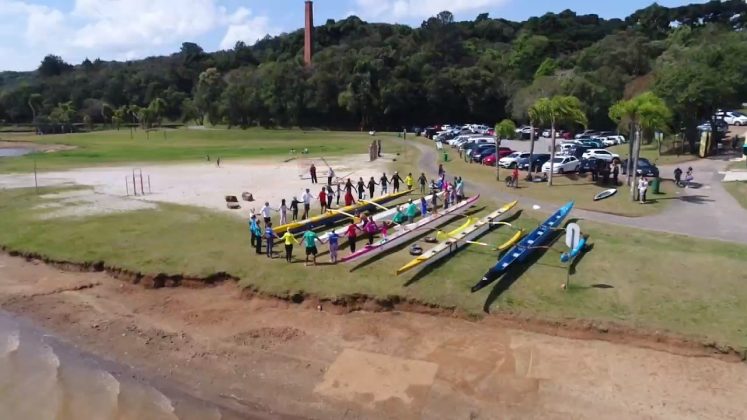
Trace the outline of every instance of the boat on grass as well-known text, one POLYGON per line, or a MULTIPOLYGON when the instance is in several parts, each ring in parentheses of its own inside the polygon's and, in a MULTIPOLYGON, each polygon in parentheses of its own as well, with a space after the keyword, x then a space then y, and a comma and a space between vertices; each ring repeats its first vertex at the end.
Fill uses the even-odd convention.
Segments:
POLYGON ((390 202, 410 194, 414 190, 407 190, 405 191, 374 198, 365 203, 361 202, 334 210, 330 210, 321 215, 275 227, 272 230, 277 234, 282 236, 289 228, 291 233, 298 234, 307 230, 330 225, 348 218, 347 214, 352 214, 359 212, 375 210, 378 206, 390 202))
MULTIPOLYGON (((392 219, 397 212, 397 207, 402 207, 403 211, 406 209, 407 203, 403 203, 403 204, 396 206, 384 211, 379 212, 369 216, 369 220, 374 220, 377 224, 383 221, 392 219)), ((324 233, 325 234, 320 235, 320 239, 327 240, 333 231, 336 233, 342 238, 344 238, 349 225, 345 225, 324 233)), ((359 228, 363 229, 363 222, 356 217, 356 223, 359 228)), ((432 199, 432 195, 430 195, 425 197, 427 203, 430 203, 432 199)), ((440 200, 443 196, 443 191, 436 194, 440 200)), ((415 203, 418 207, 418 212, 420 211, 419 200, 415 203)), ((341 210, 332 210, 338 212, 341 210)))
POLYGON ((497 219, 515 207, 518 201, 513 201, 496 210, 470 226, 454 234, 450 233, 448 238, 400 268, 395 273, 399 275, 415 268, 422 269, 433 263, 451 255, 474 240, 486 233, 496 226, 497 219))
POLYGON ((539 248, 545 246, 552 237, 554 232, 560 225, 573 208, 575 202, 571 201, 559 209, 506 253, 482 278, 479 282, 474 285, 471 290, 473 293, 478 291, 490 284, 503 274, 512 264, 524 262, 529 256, 539 248))
POLYGON ((479 195, 466 199, 445 209, 441 208, 437 213, 433 213, 416 222, 410 224, 398 226, 387 238, 383 238, 341 259, 340 262, 349 262, 353 261, 362 262, 395 248, 405 243, 414 237, 423 232, 424 229, 444 223, 458 216, 472 206, 479 199, 479 195))

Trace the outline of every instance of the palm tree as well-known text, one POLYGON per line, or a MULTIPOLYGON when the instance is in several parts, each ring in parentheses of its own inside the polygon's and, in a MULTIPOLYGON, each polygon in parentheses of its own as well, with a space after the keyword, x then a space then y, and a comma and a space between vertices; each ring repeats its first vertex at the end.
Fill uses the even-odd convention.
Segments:
POLYGON ((32 122, 35 126, 37 117, 37 110, 42 100, 42 94, 34 93, 29 96, 28 101, 28 105, 32 112, 32 122))
POLYGON ((126 105, 118 108, 112 112, 112 116, 111 120, 116 129, 119 130, 121 125, 125 120, 127 116, 128 112, 128 108, 126 105))
POLYGON ((627 166, 627 182, 631 189, 631 198, 635 201, 635 174, 637 169, 640 152, 642 132, 666 131, 673 114, 663 100, 651 92, 645 92, 631 99, 619 101, 610 107, 609 116, 614 121, 623 129, 627 129, 631 140, 629 146, 629 156, 627 166))
POLYGON ((551 127, 552 144, 548 185, 553 186, 554 163, 556 144, 556 129, 557 124, 568 123, 586 126, 587 122, 587 118, 582 109, 580 101, 575 96, 555 96, 551 98, 540 98, 530 107, 529 114, 534 116, 532 120, 551 127))
POLYGON ((166 101, 159 97, 155 97, 150 103, 148 107, 150 109, 153 119, 157 122, 160 128, 163 113, 167 105, 166 101))
POLYGON ((107 103, 102 103, 100 113, 105 126, 108 121, 110 121, 113 123, 113 117, 114 111, 112 107, 112 106, 107 103))
POLYGON ((495 166, 496 164, 496 176, 498 181, 500 181, 500 175, 498 162, 499 158, 499 150, 502 139, 508 139, 515 134, 516 129, 516 125, 513 121, 508 119, 503 119, 500 123, 496 124, 495 129, 495 133, 497 141, 496 144, 496 151, 495 155, 496 159, 495 166))

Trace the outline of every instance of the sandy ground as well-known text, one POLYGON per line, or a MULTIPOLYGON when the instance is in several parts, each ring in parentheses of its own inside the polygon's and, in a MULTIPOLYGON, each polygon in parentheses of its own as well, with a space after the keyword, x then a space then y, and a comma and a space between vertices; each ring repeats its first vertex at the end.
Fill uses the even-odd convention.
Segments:
MULTIPOLYGON (((90 186, 90 190, 60 197, 60 205, 65 209, 49 213, 48 217, 88 216, 95 214, 136 210, 153 207, 152 203, 162 202, 196 206, 233 214, 246 218, 252 209, 258 212, 266 200, 275 208, 279 208, 281 199, 291 200, 293 196, 300 197, 306 187, 314 194, 320 193, 321 185, 311 185, 307 168, 313 161, 317 167, 319 181, 326 184, 328 167, 322 159, 300 158, 288 162, 265 160, 223 161, 218 168, 214 162, 85 168, 65 171, 39 173, 38 178, 39 186, 90 186), (250 192, 256 201, 250 202, 242 201, 240 210, 227 210, 225 195, 234 195, 240 200, 243 192, 250 192), (146 195, 133 195, 135 190, 140 194, 143 189, 146 195)), ((366 154, 325 160, 334 170, 337 177, 351 178, 354 183, 360 176, 366 180, 373 175, 378 180, 394 156, 387 156, 370 163, 366 154)), ((34 187, 33 174, 9 174, 0 176, 0 189, 34 187)))
POLYGON ((73 146, 58 144, 45 144, 34 142, 18 141, 0 140, 0 148, 23 148, 32 150, 38 152, 54 152, 67 150, 71 150, 77 148, 73 146))
POLYGON ((682 356, 606 342, 568 339, 508 329, 487 321, 476 322, 408 313, 370 313, 334 314, 326 308, 295 306, 279 301, 241 298, 237 286, 229 283, 206 289, 185 288, 148 290, 98 274, 65 273, 41 264, 0 255, 0 308, 29 319, 93 353, 136 367, 148 381, 165 381, 194 396, 249 415, 257 409, 270 413, 321 419, 416 418, 440 419, 575 418, 653 418, 704 419, 745 418, 747 414, 747 365, 708 358, 682 356))

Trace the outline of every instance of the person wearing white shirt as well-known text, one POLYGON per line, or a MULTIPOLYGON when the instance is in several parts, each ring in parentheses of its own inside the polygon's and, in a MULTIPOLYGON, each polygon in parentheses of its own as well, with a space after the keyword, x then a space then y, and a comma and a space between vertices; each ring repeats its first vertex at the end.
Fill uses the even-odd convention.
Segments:
POLYGON ((645 205, 646 201, 646 194, 649 183, 646 177, 641 177, 638 186, 640 203, 645 205))
POLYGON ((304 205, 304 212, 301 219, 303 220, 307 218, 309 214, 311 201, 314 198, 311 194, 309 189, 306 189, 304 193, 301 197, 304 205))
POLYGON ((264 206, 261 208, 260 212, 263 218, 266 227, 271 221, 271 212, 272 210, 269 204, 269 202, 265 202, 264 206))

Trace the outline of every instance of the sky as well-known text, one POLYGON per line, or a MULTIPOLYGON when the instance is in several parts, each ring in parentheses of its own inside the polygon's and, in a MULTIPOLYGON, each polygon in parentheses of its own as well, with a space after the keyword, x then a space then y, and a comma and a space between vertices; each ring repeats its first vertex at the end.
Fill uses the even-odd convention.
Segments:
MULTIPOLYGON (((252 44, 266 35, 274 35, 295 30, 303 26, 304 0, 0 0, 0 70, 34 70, 46 54, 54 54, 75 65, 86 59, 127 60, 176 52, 184 41, 196 42, 208 51, 230 48, 239 40, 252 44)), ((650 4, 651 0, 366 0, 315 0, 315 25, 323 25, 328 18, 338 20, 354 14, 367 21, 399 23, 415 25, 443 10, 450 10, 457 20, 471 20, 484 11, 492 17, 520 20, 550 12, 559 12, 568 8, 580 14, 594 13, 606 18, 623 17, 650 4)), ((698 1, 658 0, 662 6, 677 6, 698 1)))

